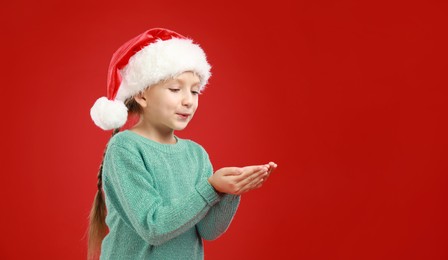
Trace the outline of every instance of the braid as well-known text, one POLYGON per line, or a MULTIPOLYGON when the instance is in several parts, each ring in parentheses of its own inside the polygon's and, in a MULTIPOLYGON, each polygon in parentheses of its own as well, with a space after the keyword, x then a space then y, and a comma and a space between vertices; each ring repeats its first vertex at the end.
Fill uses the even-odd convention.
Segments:
MULTIPOLYGON (((106 216, 106 208, 104 195, 102 191, 102 175, 104 159, 107 149, 108 145, 107 144, 103 154, 102 161, 98 171, 97 192, 95 196, 93 205, 89 216, 90 222, 89 221, 88 242, 88 260, 95 259, 101 249, 102 240, 103 240, 107 233, 107 228, 105 220, 106 216)), ((120 131, 120 127, 113 130, 111 138, 120 131)))
MULTIPOLYGON (((106 144, 106 148, 104 150, 101 164, 99 168, 99 171, 97 177, 98 178, 97 185, 98 191, 101 191, 102 187, 102 174, 104 159, 107 149, 108 146, 106 144)), ((117 128, 113 130, 111 138, 117 133, 119 132, 120 128, 117 128)))

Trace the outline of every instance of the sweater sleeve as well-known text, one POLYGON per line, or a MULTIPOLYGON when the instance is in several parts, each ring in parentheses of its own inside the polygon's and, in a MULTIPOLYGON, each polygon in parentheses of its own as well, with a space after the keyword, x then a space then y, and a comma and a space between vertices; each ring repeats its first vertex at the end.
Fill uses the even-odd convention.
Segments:
MULTIPOLYGON (((223 194, 220 201, 211 208, 206 215, 196 226, 199 233, 202 238, 206 240, 212 240, 216 239, 223 234, 227 230, 231 223, 239 205, 240 199, 240 195, 223 194)), ((207 155, 205 157, 206 161, 204 163, 207 169, 204 171, 206 174, 206 181, 213 173, 213 168, 207 155)))
POLYGON ((110 201, 124 219, 145 241, 152 245, 159 245, 183 233, 195 225, 204 217, 211 207, 219 201, 219 196, 214 190, 207 180, 197 182, 194 191, 187 195, 169 204, 164 201, 155 188, 151 173, 147 170, 141 157, 118 145, 112 145, 108 150, 105 160, 105 187, 110 195, 110 201))

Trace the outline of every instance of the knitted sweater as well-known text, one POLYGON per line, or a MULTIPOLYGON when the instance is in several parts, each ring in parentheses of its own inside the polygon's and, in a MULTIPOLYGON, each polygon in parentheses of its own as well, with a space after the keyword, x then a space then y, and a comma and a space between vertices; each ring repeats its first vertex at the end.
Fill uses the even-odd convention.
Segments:
POLYGON ((103 165, 103 188, 105 193, 107 212, 106 223, 109 228, 109 232, 103 240, 100 259, 106 260, 141 259, 203 259, 203 246, 202 239, 211 240, 215 239, 225 232, 230 224, 239 204, 240 196, 217 193, 209 183, 207 178, 214 173, 208 155, 202 146, 192 141, 176 137, 177 144, 161 144, 128 130, 113 135, 109 142, 103 165))

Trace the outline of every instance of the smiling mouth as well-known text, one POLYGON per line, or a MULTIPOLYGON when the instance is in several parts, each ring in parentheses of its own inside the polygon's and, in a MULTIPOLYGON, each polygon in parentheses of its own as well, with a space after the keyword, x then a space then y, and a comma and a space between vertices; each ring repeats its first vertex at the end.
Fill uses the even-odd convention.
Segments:
POLYGON ((179 116, 179 117, 183 119, 186 119, 191 115, 189 114, 175 113, 179 116))

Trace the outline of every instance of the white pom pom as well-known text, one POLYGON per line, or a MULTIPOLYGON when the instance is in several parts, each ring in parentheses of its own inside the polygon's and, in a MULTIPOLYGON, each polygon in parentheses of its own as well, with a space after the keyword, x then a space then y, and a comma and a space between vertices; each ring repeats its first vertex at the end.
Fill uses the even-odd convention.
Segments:
POLYGON ((127 112, 128 110, 123 101, 119 100, 109 100, 105 97, 101 97, 95 102, 90 111, 91 118, 97 126, 104 130, 110 130, 121 127, 126 123, 128 114, 127 112))

